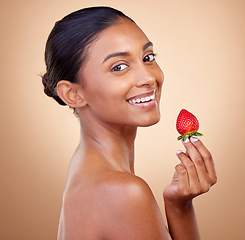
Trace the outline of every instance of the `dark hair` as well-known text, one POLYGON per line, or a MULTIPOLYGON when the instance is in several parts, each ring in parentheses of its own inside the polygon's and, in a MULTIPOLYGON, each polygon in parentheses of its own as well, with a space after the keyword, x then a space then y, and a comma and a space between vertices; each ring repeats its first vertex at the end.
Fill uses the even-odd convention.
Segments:
POLYGON ((109 7, 92 7, 86 8, 74 12, 66 16, 55 24, 47 40, 45 52, 46 73, 42 77, 42 82, 44 86, 44 91, 49 97, 53 97, 59 104, 66 105, 59 97, 56 90, 57 83, 61 80, 67 80, 73 83, 78 82, 77 75, 80 68, 86 59, 86 51, 89 46, 96 38, 100 32, 112 25, 117 24, 120 18, 126 18, 132 21, 134 21, 120 11, 109 7))

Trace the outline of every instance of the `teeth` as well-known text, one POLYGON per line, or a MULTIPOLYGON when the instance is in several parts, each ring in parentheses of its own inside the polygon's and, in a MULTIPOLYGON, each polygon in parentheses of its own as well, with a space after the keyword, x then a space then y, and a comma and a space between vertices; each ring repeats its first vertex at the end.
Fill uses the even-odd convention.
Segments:
POLYGON ((129 100, 129 103, 133 104, 143 102, 147 102, 151 100, 155 99, 155 92, 156 92, 155 90, 152 96, 150 96, 143 98, 139 99, 135 99, 129 100))

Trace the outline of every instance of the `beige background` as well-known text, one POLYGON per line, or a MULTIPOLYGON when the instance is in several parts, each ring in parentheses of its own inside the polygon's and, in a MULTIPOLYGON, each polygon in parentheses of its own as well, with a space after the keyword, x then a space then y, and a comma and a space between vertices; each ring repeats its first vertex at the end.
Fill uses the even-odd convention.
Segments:
POLYGON ((29 0, 1 2, 0 27, 1 35, 0 54, 1 81, 0 90, 1 105, 0 142, 0 172, 0 187, 1 191, 0 204, 0 240, 51 240, 56 238, 59 215, 69 160, 78 142, 79 136, 79 125, 71 110, 58 104, 44 95, 39 75, 45 71, 43 58, 45 42, 54 22, 70 12, 84 7, 98 5, 107 5, 118 8, 133 18, 155 44, 155 50, 158 54, 157 59, 165 74, 165 80, 161 106, 162 120, 156 126, 139 130, 136 146, 136 173, 145 179, 153 190, 162 210, 162 190, 171 180, 174 167, 178 162, 175 155, 177 149, 182 148, 181 143, 176 140, 175 120, 180 109, 185 108, 194 113, 200 119, 200 129, 205 135, 202 139, 213 153, 219 178, 216 186, 207 194, 196 199, 195 203, 202 239, 207 240, 240 240, 244 239, 245 194, 244 190, 245 176, 244 145, 245 89, 245 13, 245 2, 237 0, 209 0, 205 1, 189 0, 184 1, 170 0, 135 0, 116 0, 112 1, 86 0, 45 0, 39 1, 29 0))

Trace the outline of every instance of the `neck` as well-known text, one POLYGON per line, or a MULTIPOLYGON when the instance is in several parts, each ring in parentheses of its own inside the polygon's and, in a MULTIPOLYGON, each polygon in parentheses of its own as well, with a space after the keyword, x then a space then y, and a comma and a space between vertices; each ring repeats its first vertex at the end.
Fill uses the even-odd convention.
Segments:
POLYGON ((81 121, 81 139, 79 147, 81 150, 89 152, 95 152, 99 154, 107 163, 115 169, 121 171, 125 171, 129 172, 134 173, 134 143, 137 131, 137 127, 130 127, 94 122, 89 121, 88 125, 85 121, 81 121))

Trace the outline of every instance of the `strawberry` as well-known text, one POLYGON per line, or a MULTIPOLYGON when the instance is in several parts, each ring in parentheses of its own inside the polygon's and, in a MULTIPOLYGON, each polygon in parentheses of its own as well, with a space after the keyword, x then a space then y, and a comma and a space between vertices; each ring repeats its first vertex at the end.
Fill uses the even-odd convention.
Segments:
POLYGON ((191 113, 184 109, 182 109, 177 117, 176 126, 177 131, 181 134, 177 139, 179 140, 183 139, 184 140, 191 137, 192 136, 200 136, 204 135, 196 131, 199 129, 199 123, 197 118, 191 113))

